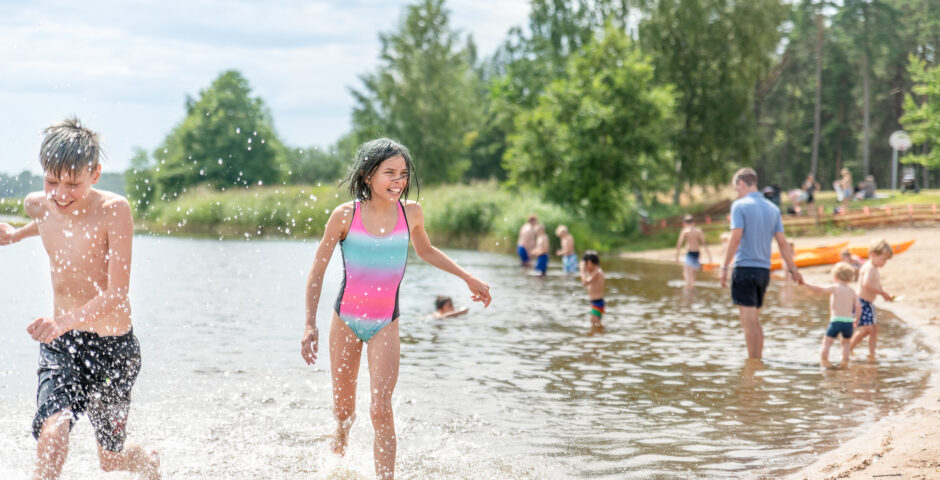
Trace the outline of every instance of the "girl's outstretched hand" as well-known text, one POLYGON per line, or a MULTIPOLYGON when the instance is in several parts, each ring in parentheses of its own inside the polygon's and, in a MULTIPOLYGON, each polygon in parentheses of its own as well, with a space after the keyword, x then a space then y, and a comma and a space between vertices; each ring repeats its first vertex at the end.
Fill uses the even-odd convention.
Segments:
POLYGON ((471 299, 474 301, 482 302, 487 308, 491 301, 491 296, 489 290, 489 285, 482 281, 474 277, 470 277, 467 281, 467 285, 471 292, 471 299))
POLYGON ((318 349, 318 330, 314 325, 313 327, 307 326, 305 329, 301 343, 302 346, 301 351, 302 356, 308 365, 313 365, 316 361, 318 349))

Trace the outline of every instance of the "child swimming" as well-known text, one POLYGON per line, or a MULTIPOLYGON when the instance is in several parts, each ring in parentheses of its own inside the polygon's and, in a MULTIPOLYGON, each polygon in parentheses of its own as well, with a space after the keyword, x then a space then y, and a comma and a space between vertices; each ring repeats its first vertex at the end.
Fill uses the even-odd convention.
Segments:
POLYGON ((432 315, 433 318, 438 319, 448 318, 458 316, 467 313, 469 309, 465 306, 458 309, 454 307, 452 299, 447 296, 438 296, 435 300, 435 311, 432 315))
POLYGON ((376 477, 383 480, 394 478, 397 442, 392 407, 392 397, 399 371, 400 353, 398 293, 405 268, 409 240, 419 257, 434 266, 465 280, 473 300, 488 306, 491 300, 489 286, 464 270, 431 243, 425 230, 422 206, 415 201, 405 201, 412 186, 417 187, 417 179, 410 153, 406 147, 390 139, 382 138, 361 144, 355 162, 343 180, 353 200, 336 207, 328 220, 307 280, 306 297, 306 323, 301 342, 301 355, 309 366, 317 360, 319 333, 315 322, 325 271, 336 244, 340 244, 345 269, 344 280, 334 305, 329 337, 332 386, 333 410, 337 423, 332 439, 332 451, 338 455, 345 455, 350 429, 355 418, 355 403, 358 373, 364 343, 368 345, 367 350, 371 398, 370 414, 374 428, 374 462, 376 477))
POLYGON ((855 292, 847 283, 854 281, 856 273, 851 264, 844 262, 839 262, 832 268, 831 273, 835 283, 827 286, 816 285, 804 280, 804 286, 817 293, 825 293, 830 295, 830 322, 824 337, 820 360, 821 365, 825 367, 831 366, 828 360, 830 348, 835 339, 841 334, 842 338, 842 367, 847 368, 851 351, 851 341, 853 333, 853 328, 857 326, 861 312, 861 304, 855 292))

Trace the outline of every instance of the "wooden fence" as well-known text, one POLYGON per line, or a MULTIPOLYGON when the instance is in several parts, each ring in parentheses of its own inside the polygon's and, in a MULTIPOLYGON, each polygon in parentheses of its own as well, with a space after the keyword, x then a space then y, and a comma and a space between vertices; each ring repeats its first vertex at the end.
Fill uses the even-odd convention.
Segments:
MULTIPOLYGON (((832 227, 846 229, 897 226, 940 225, 940 215, 936 204, 896 205, 867 206, 848 210, 843 213, 825 214, 821 206, 812 214, 803 216, 783 215, 784 229, 789 233, 798 234, 832 227)), ((677 233, 682 227, 682 216, 642 224, 643 235, 656 235, 664 233, 677 233)), ((728 214, 716 216, 710 215, 699 215, 695 217, 696 222, 704 231, 726 231, 729 227, 728 214)))

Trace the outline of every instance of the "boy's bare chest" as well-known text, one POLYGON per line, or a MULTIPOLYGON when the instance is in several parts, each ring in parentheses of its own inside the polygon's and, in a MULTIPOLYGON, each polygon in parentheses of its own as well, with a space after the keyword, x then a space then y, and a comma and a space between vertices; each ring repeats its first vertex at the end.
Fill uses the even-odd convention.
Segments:
POLYGON ((69 270, 76 271, 85 270, 98 266, 106 266, 108 248, 107 235, 104 227, 95 222, 58 219, 47 219, 39 224, 41 238, 51 263, 57 269, 52 273, 62 273, 69 270))

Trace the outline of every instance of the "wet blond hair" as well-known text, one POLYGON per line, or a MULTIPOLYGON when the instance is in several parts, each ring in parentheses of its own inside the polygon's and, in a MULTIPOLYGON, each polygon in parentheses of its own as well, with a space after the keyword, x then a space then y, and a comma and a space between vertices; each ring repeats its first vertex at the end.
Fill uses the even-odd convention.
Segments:
POLYGON ((869 250, 869 256, 874 255, 887 255, 888 260, 893 257, 893 250, 890 244, 886 240, 882 238, 883 239, 876 240, 870 245, 869 250))
POLYGON ((854 281, 856 273, 854 267, 846 262, 839 262, 832 268, 831 273, 834 277, 840 280, 847 282, 854 281))
POLYGON ((52 174, 59 178, 65 173, 75 175, 82 168, 86 168, 91 171, 98 168, 101 151, 98 134, 84 126, 77 117, 72 116, 54 124, 44 130, 39 156, 41 165, 44 171, 52 174))

